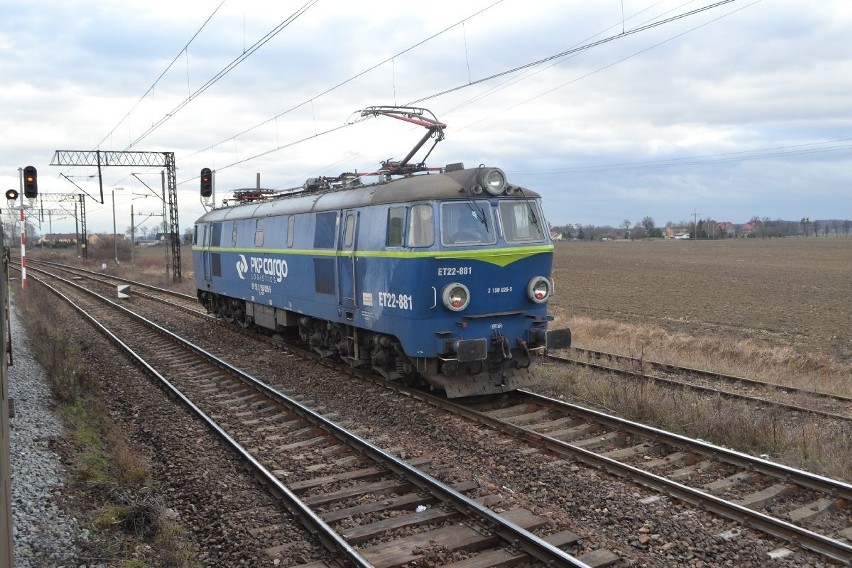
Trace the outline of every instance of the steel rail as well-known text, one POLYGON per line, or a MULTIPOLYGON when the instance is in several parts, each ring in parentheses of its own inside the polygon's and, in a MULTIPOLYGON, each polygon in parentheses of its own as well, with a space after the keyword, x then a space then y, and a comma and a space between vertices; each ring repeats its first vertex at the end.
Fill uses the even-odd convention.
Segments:
MULTIPOLYGON (((706 492, 685 485, 532 430, 493 418, 481 412, 444 400, 441 404, 455 405, 462 414, 469 418, 491 426, 500 431, 544 446, 549 450, 561 455, 569 455, 588 465, 605 470, 709 511, 793 543, 852 567, 852 545, 847 544, 715 496, 706 492)), ((699 446, 713 455, 724 455, 734 463, 739 463, 760 470, 778 472, 772 475, 790 475, 799 478, 802 484, 814 488, 827 488, 829 493, 848 500, 852 494, 852 485, 756 458, 704 442, 698 441, 550 398, 523 390, 519 392, 537 402, 568 408, 573 412, 594 416, 596 420, 617 425, 622 428, 674 441, 699 446)))
MULTIPOLYGON (((738 522, 838 561, 852 567, 852 546, 839 541, 715 496, 568 443, 520 426, 505 422, 451 400, 406 387, 358 370, 317 357, 324 364, 399 393, 493 428, 505 434, 540 445, 558 455, 573 457, 592 467, 605 470, 718 515, 738 522)), ((662 430, 526 391, 520 390, 521 395, 530 397, 537 404, 555 405, 573 413, 640 435, 665 440, 674 445, 685 445, 700 449, 710 457, 773 476, 794 479, 801 486, 830 494, 848 502, 852 501, 852 485, 780 464, 774 463, 705 442, 662 430)))
MULTIPOLYGON (((314 533, 327 548, 337 551, 356 565, 365 568, 373 567, 351 546, 266 468, 255 459, 249 452, 188 398, 166 378, 93 316, 67 296, 53 286, 38 278, 33 278, 67 303, 101 332, 106 337, 133 360, 144 371, 161 383, 165 389, 183 403, 243 459, 250 464, 253 469, 272 490, 281 497, 288 510, 300 519, 310 531, 314 533)), ((67 284, 89 293, 110 304, 123 310, 124 308, 97 294, 63 278, 53 276, 67 284)), ((143 320, 140 316, 133 314, 143 320)))
POLYGON ((788 479, 803 487, 826 493, 848 501, 852 503, 852 484, 749 455, 741 452, 636 422, 606 414, 602 412, 558 400, 525 390, 519 390, 518 393, 538 404, 559 408, 571 413, 641 436, 662 441, 668 444, 679 446, 687 446, 706 456, 740 467, 763 473, 770 476, 788 479))
MULTIPOLYGON (((605 358, 624 361, 633 364, 637 364, 641 366, 647 365, 652 368, 664 371, 689 374, 710 379, 716 379, 731 383, 737 383, 769 389, 780 390, 805 395, 835 400, 852 404, 852 397, 836 394, 817 391, 813 391, 792 386, 787 386, 730 374, 649 360, 639 359, 629 356, 582 348, 572 347, 572 350, 578 353, 594 356, 596 358, 605 358)), ((560 361, 564 359, 557 356, 549 356, 560 361)))
MULTIPOLYGON (((142 285, 146 289, 158 292, 163 292, 175 297, 189 301, 196 302, 198 309, 176 303, 170 302, 170 305, 185 312, 204 317, 208 314, 197 302, 196 298, 172 291, 140 283, 135 283, 142 285)), ((84 270, 83 271, 87 275, 81 276, 100 284, 111 285, 101 277, 117 279, 121 281, 127 280, 84 270)), ((144 292, 137 291, 132 294, 138 297, 157 302, 167 301, 160 297, 144 292)), ((79 270, 55 263, 49 263, 56 270, 74 275, 78 275, 74 270, 79 270)), ((43 268, 29 267, 31 271, 53 277, 58 277, 43 268)))
MULTIPOLYGON (((709 393, 732 399, 755 402, 797 412, 810 414, 827 418, 845 421, 852 421, 852 416, 805 407, 761 397, 737 393, 706 386, 693 384, 686 382, 627 369, 623 369, 606 365, 551 355, 544 355, 549 359, 564 364, 572 364, 587 368, 599 370, 624 376, 635 377, 705 393, 709 393)), ((808 391, 801 391, 805 394, 815 394, 819 396, 825 396, 818 393, 812 393, 808 391)))
MULTIPOLYGON (((212 354, 157 324, 98 294, 64 278, 54 277, 89 294, 171 339, 186 349, 239 378, 273 399, 286 405, 333 436, 358 449, 442 500, 451 504, 461 513, 484 520, 491 530, 505 540, 516 545, 532 556, 550 565, 590 568, 587 564, 459 492, 428 474, 417 469, 401 459, 387 452, 286 395, 212 354)), ((190 401, 183 394, 101 324, 53 287, 39 280, 93 323, 113 341, 132 356, 146 371, 151 373, 204 420, 242 456, 291 503, 300 518, 306 519, 311 528, 324 538, 329 538, 335 547, 360 566, 371 566, 356 551, 294 494, 258 462, 243 448, 190 401)))
POLYGON ((133 280, 90 270, 45 260, 28 258, 26 266, 30 267, 34 264, 44 264, 52 266, 71 272, 76 271, 95 276, 106 277, 136 286, 180 298, 192 301, 197 301, 197 297, 191 295, 133 280))

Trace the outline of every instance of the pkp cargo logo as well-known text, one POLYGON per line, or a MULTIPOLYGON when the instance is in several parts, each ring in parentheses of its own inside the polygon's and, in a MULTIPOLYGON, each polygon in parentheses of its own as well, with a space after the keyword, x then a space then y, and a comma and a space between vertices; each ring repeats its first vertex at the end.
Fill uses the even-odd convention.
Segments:
POLYGON ((239 257, 240 257, 236 264, 237 273, 240 279, 245 279, 245 274, 248 268, 248 264, 246 259, 244 255, 240 253, 239 257))
POLYGON ((256 257, 252 256, 247 259, 243 254, 239 254, 239 259, 236 264, 237 273, 240 279, 244 280, 247 272, 251 272, 251 279, 256 280, 269 282, 273 281, 277 282, 281 282, 288 276, 288 266, 285 259, 256 257))

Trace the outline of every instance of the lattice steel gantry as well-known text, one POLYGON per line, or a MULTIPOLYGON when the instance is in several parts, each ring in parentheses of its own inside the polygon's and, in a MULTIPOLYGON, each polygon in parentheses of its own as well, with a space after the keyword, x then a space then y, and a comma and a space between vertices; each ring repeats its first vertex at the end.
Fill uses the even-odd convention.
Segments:
POLYGON ((101 168, 109 166, 137 166, 160 167, 165 168, 167 175, 167 204, 169 212, 169 227, 170 235, 166 235, 170 242, 172 261, 173 281, 178 282, 182 279, 181 271, 180 244, 181 236, 179 231, 178 208, 176 190, 176 166, 173 152, 113 151, 107 151, 57 150, 50 165, 63 166, 97 166, 101 197, 101 203, 103 203, 103 189, 101 173, 101 168))

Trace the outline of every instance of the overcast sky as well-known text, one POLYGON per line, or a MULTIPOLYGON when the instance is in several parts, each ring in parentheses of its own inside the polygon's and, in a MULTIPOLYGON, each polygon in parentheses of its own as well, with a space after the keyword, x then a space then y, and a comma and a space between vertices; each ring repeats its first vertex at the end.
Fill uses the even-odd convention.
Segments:
MULTIPOLYGON (((375 104, 425 106, 449 127, 427 162, 435 167, 455 162, 502 167, 512 182, 541 192, 551 224, 617 225, 651 216, 658 226, 696 218, 743 223, 754 216, 797 220, 852 217, 852 0, 739 0, 640 32, 636 29, 716 3, 712 0, 553 0, 383 1, 302 0, 292 1, 0 1, 0 188, 19 188, 19 169, 30 164, 38 168, 40 193, 78 193, 71 180, 99 199, 94 168, 50 166, 55 150, 126 150, 175 152, 181 229, 185 229, 203 212, 198 193, 200 168, 216 169, 217 198, 227 197, 229 189, 254 186, 257 172, 264 188, 294 188, 308 177, 374 169, 382 159, 402 158, 426 131, 385 117, 354 122, 358 110, 375 104), (558 54, 611 37, 602 44, 549 60, 558 54), (549 58, 518 72, 506 72, 549 58)), ((138 212, 158 212, 161 206, 141 181, 159 190, 160 170, 140 167, 104 168, 105 204, 87 199, 88 232, 112 232, 111 190, 115 188, 119 233, 130 226, 130 204, 138 212)), ((74 232, 74 218, 52 218, 53 232, 74 232)))

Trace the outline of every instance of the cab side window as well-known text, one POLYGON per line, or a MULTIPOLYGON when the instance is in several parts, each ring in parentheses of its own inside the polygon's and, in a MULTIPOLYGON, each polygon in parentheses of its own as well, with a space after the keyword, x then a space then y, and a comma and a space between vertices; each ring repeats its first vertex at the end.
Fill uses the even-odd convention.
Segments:
POLYGON ((295 225, 296 217, 292 215, 288 217, 287 240, 287 247, 292 248, 294 243, 295 229, 295 225))
POLYGON ((408 233, 408 245, 411 247, 427 247, 432 245, 435 239, 435 235, 433 209, 431 205, 427 204, 419 204, 413 206, 410 211, 408 233))
POLYGON ((404 238, 405 207, 393 207, 388 210, 387 231, 387 237, 386 242, 388 247, 399 247, 403 246, 404 238))
POLYGON ((254 242, 255 246, 259 247, 263 246, 264 240, 264 218, 257 218, 256 221, 255 233, 254 242))

